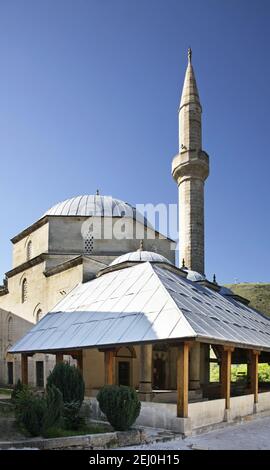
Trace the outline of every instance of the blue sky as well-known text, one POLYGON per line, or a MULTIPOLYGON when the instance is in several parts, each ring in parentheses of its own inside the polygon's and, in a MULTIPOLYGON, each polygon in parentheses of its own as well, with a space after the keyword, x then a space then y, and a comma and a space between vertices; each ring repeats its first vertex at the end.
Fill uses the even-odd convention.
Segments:
POLYGON ((203 147, 210 154, 211 172, 206 184, 206 270, 210 279, 215 271, 218 282, 252 281, 269 282, 270 250, 269 184, 270 164, 269 136, 270 66, 270 1, 264 0, 89 0, 0 0, 0 188, 1 210, 0 243, 0 274, 11 268, 11 247, 10 238, 39 218, 51 205, 74 195, 94 193, 96 189, 132 203, 173 203, 177 201, 177 188, 171 176, 171 161, 178 148, 177 111, 187 60, 187 47, 193 48, 193 61, 203 109, 203 147))

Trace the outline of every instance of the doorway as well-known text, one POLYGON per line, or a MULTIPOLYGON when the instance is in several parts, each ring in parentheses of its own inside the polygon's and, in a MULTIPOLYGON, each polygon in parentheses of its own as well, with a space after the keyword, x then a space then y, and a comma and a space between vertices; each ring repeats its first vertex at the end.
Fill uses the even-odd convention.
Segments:
POLYGON ((153 363, 153 388, 158 390, 162 390, 166 389, 166 363, 164 359, 159 357, 155 357, 153 363))
POLYGON ((42 361, 36 361, 36 386, 39 387, 44 387, 44 362, 42 361))
POLYGON ((121 361, 121 359, 118 363, 118 383, 119 385, 130 386, 130 362, 128 361, 121 361))
POLYGON ((14 384, 13 373, 13 362, 7 362, 8 374, 8 385, 12 385, 14 384))

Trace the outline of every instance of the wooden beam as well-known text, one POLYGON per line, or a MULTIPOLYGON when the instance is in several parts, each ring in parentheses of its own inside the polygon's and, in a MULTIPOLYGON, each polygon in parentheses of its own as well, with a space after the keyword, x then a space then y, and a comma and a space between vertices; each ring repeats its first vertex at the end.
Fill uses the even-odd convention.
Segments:
POLYGON ((106 350, 104 353, 104 358, 105 364, 104 362, 105 368, 105 384, 108 385, 113 385, 114 383, 114 351, 112 350, 106 350))
POLYGON ((221 372, 221 392, 222 398, 225 398, 225 409, 230 409, 230 403, 231 381, 231 356, 233 351, 233 347, 229 347, 225 346, 223 352, 222 351, 221 372))
POLYGON ((253 350, 251 351, 250 352, 250 369, 251 389, 252 393, 254 396, 254 403, 258 403, 258 360, 260 352, 261 351, 253 350))
POLYGON ((28 385, 28 355, 26 354, 21 354, 21 376, 22 384, 27 385, 28 385))
POLYGON ((186 342, 179 344, 178 348, 177 361, 177 417, 181 417, 185 418, 188 417, 188 382, 189 376, 188 378, 189 364, 189 344, 186 342))
POLYGON ((63 353, 59 352, 56 352, 55 356, 56 358, 56 364, 61 363, 59 362, 63 362, 63 353))

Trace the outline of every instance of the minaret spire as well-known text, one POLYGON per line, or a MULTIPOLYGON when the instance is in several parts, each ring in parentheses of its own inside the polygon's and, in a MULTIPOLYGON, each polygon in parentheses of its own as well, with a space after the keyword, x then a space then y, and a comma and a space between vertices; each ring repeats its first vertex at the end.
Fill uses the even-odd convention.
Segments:
POLYGON ((179 219, 180 223, 179 232, 179 246, 180 252, 179 259, 185 259, 185 262, 189 269, 197 271, 204 274, 204 183, 209 173, 209 157, 202 149, 202 135, 201 116, 202 110, 194 70, 192 64, 192 52, 190 47, 188 50, 188 61, 180 103, 179 110, 179 152, 173 160, 172 167, 172 174, 178 185, 179 191, 179 219))
POLYGON ((190 63, 191 65, 192 59, 192 49, 190 48, 188 48, 188 63, 190 63))

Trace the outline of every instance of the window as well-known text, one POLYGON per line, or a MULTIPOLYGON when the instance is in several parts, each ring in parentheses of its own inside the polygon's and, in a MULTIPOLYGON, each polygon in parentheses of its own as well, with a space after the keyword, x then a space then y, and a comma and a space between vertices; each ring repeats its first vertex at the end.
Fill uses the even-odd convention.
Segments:
POLYGON ((29 241, 27 245, 27 254, 26 252, 27 261, 31 259, 32 257, 32 241, 29 241))
POLYGON ((27 301, 28 291, 28 285, 27 280, 28 279, 24 278, 22 284, 22 303, 25 303, 27 301))
POLYGON ((36 314, 36 322, 39 322, 41 320, 42 316, 42 310, 40 309, 39 308, 36 314))
POLYGON ((13 337, 13 319, 14 318, 10 317, 8 319, 8 341, 12 341, 13 337))
POLYGON ((84 243, 84 252, 87 254, 89 254, 93 252, 94 244, 94 239, 93 235, 89 232, 88 232, 85 238, 84 243))

